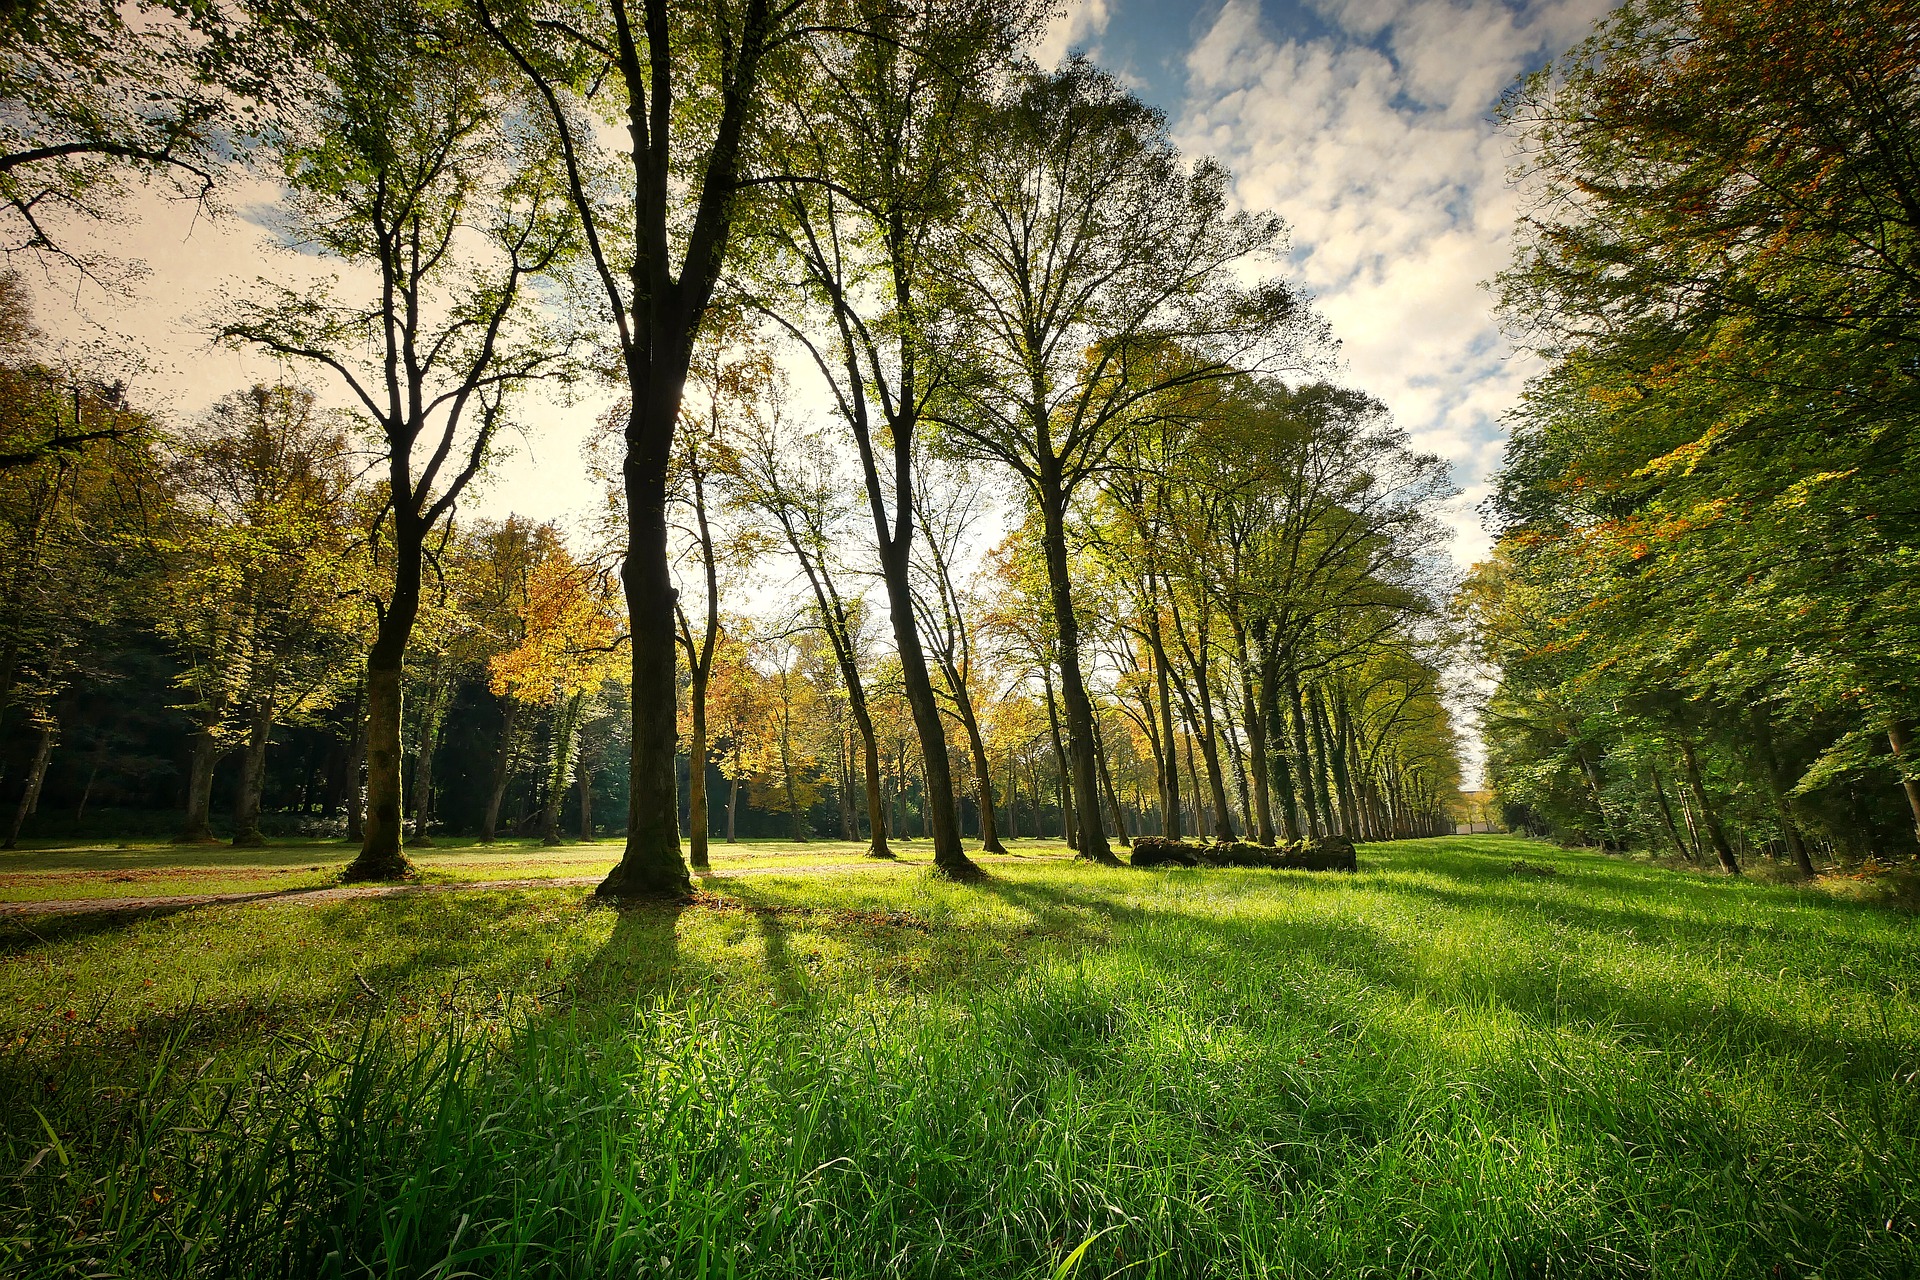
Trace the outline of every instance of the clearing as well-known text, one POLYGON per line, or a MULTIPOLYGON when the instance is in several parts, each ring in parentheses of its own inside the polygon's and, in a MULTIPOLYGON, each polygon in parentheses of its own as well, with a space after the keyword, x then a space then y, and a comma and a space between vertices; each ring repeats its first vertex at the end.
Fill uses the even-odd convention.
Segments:
MULTIPOLYGON (((0 918, 0 1272, 10 1275, 392 1274, 750 1276, 1889 1276, 1920 1273, 1920 950, 1910 914, 1814 891, 1680 873, 1504 836, 1473 836, 1362 847, 1360 873, 1095 870, 1034 841, 977 888, 937 883, 914 866, 828 870, 848 847, 739 846, 690 905, 610 911, 575 884, 314 901, 298 911, 241 903, 0 918)), ((257 850, 45 849, 8 856, 0 898, 259 890, 264 874, 322 884, 341 846, 257 850)), ((605 870, 612 846, 431 851, 433 883, 578 877, 605 870)))

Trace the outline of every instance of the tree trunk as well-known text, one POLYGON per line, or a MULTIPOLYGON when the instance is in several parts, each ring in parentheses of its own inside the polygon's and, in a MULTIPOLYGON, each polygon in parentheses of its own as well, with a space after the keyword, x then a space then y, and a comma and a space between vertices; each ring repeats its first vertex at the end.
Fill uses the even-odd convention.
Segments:
POLYGON ((7 850, 15 848, 25 821, 36 809, 58 729, 58 722, 49 718, 39 724, 35 751, 30 764, 20 800, 17 806, 4 845, 7 850))
POLYGON ((1920 843, 1920 775, 1916 775, 1912 762, 1908 759, 1909 727, 1900 721, 1892 721, 1888 727, 1888 738, 1914 822, 1916 841, 1920 843))
POLYGON ((592 772, 583 767, 576 778, 576 784, 579 794, 579 803, 580 825, 579 837, 583 842, 593 840, 592 807, 592 772))
MULTIPOLYGON (((572 765, 576 735, 585 698, 585 693, 575 693, 565 698, 557 708, 553 732, 552 762, 540 822, 543 845, 554 846, 561 844, 559 832, 559 813, 572 765)), ((677 841, 678 829, 676 816, 675 832, 677 841)))
POLYGON ((499 814, 511 773, 512 762, 516 749, 518 732, 523 712, 520 700, 509 694, 504 696, 502 702, 502 721, 479 839, 483 843, 492 843, 496 838, 499 814))
POLYGON ((1050 674, 1043 667, 1042 672, 1051 738, 1054 751, 1062 830, 1062 837, 1070 848, 1076 848, 1076 833, 1072 819, 1072 805, 1065 752, 1050 674))
POLYGON ((1740 875, 1740 868, 1719 821, 1708 803, 1692 742, 1683 736, 1679 742, 1689 787, 1698 806, 1711 843, 1722 869, 1731 875, 1740 875))
POLYGON ((1298 795, 1307 837, 1317 837, 1327 833, 1322 814, 1318 809, 1313 780, 1313 763, 1308 745, 1306 716, 1297 673, 1289 662, 1286 674, 1286 687, 1292 710, 1293 760, 1299 766, 1298 795))
POLYGON ((696 664, 692 668, 692 685, 690 703, 691 728, 688 759, 689 791, 689 858, 692 868, 697 871, 710 870, 709 839, 710 818, 707 785, 708 742, 706 717, 708 677, 696 664))
MULTIPOLYGON (((881 560, 904 688, 921 745, 923 790, 922 823, 932 840, 935 869, 946 878, 967 881, 982 879, 985 873, 966 856, 959 832, 958 816, 941 712, 935 696, 914 613, 910 587, 908 554, 911 529, 907 524, 907 536, 891 538, 882 550, 881 560)), ((910 493, 895 492, 902 523, 910 520, 910 493)), ((903 447, 896 438, 896 453, 903 447)))
POLYGON ((1155 666, 1157 700, 1163 759, 1159 759, 1163 815, 1163 837, 1176 840, 1182 837, 1182 802, 1179 779, 1178 751, 1175 745, 1170 673, 1156 603, 1149 598, 1148 639, 1155 666))
POLYGON ((1009 769, 1007 783, 1007 839, 1018 839, 1017 822, 1017 789, 1018 769, 1017 754, 1010 748, 1007 755, 1009 769))
POLYGON ((1793 814, 1789 790, 1775 746, 1768 716, 1757 704, 1753 717, 1757 744, 1759 748, 1766 780, 1787 847, 1801 875, 1810 879, 1816 874, 1808 848, 1793 814))
POLYGON ((979 814, 981 846, 985 853, 1003 854, 1007 852, 998 835, 994 797, 987 751, 969 695, 961 684, 955 684, 955 703, 967 737, 976 783, 976 802, 979 814))
POLYGON ((856 700, 849 685, 849 703, 860 739, 865 797, 869 828, 870 846, 866 856, 878 859, 891 859, 895 857, 889 846, 887 832, 888 824, 882 788, 879 751, 877 737, 863 693, 856 700))
POLYGON ((1101 788, 1106 798, 1109 815, 1119 843, 1124 847, 1131 847, 1131 839, 1112 779, 1109 757, 1104 744, 1104 733, 1097 719, 1095 725, 1095 744, 1099 768, 1101 788))
POLYGON ((348 841, 359 842, 364 838, 365 802, 363 776, 368 747, 368 729, 363 688, 355 702, 352 746, 349 753, 346 768, 346 782, 343 797, 346 814, 346 833, 348 841))
POLYGON ((206 843, 215 840, 210 828, 210 808, 213 777, 221 754, 214 724, 203 724, 193 739, 189 766, 186 809, 181 829, 174 839, 174 843, 206 843))
POLYGON ((244 749, 234 814, 235 832, 231 842, 234 847, 259 847, 265 843, 259 824, 262 802, 265 762, 272 726, 272 712, 270 704, 261 699, 251 709, 248 740, 244 749))
POLYGON ((1664 827, 1682 858, 1688 861, 1694 861, 1693 854, 1681 836, 1672 814, 1670 802, 1667 797, 1657 766, 1650 769, 1651 779, 1658 809, 1661 815, 1664 827))
POLYGON ((727 813, 726 843, 736 843, 736 819, 741 793, 741 780, 736 776, 730 780, 730 790, 727 813))
POLYGON ((342 875, 347 880, 397 879, 412 873, 401 847, 403 837, 402 738, 404 656, 419 607, 425 529, 417 516, 397 507, 394 514, 394 591, 381 618, 367 661, 367 808, 362 849, 342 875))
POLYGON ((422 701, 415 765, 413 800, 415 813, 413 834, 408 841, 411 846, 432 847, 434 843, 429 830, 432 812, 433 786, 433 768, 442 718, 439 704, 442 693, 433 682, 437 671, 430 676, 427 691, 422 701))
POLYGON ((1061 698, 1065 714, 1072 811, 1077 838, 1074 844, 1079 857, 1104 865, 1122 866, 1109 848, 1100 815, 1091 703, 1080 670, 1077 617, 1074 612, 1064 528, 1066 497, 1056 476, 1049 476, 1043 467, 1040 498, 1043 516, 1043 544, 1057 644, 1061 698))
MULTIPOLYGON (((1267 759, 1268 755, 1267 729, 1263 695, 1257 697, 1251 675, 1242 675, 1243 717, 1247 733, 1253 791, 1254 821, 1257 841, 1266 847, 1275 845, 1276 833, 1272 809, 1272 793, 1267 759)), ((1242 670, 1246 672, 1247 652, 1242 645, 1242 670)), ((1262 689, 1266 685, 1263 672, 1262 689)))
POLYGON ((621 574, 629 613, 633 718, 630 766, 628 832, 622 857, 595 891, 605 897, 681 897, 690 893, 693 884, 681 852, 678 811, 675 598, 668 557, 667 460, 686 368, 682 359, 677 380, 666 370, 645 382, 631 377, 633 397, 623 474, 629 520, 627 554, 621 574), (660 403, 647 403, 651 392, 660 403))

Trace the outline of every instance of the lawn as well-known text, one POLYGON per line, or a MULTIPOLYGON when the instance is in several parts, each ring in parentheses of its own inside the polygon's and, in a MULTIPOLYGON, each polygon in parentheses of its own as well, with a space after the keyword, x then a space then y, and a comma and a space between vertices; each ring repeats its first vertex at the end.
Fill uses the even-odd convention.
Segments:
POLYGON ((1682 873, 1498 836, 1362 847, 1360 873, 1100 870, 1038 858, 994 865, 987 885, 957 888, 913 868, 713 877, 691 905, 612 911, 575 886, 0 920, 0 1270, 10 1275, 1155 1276, 1869 1277, 1920 1274, 1920 951, 1910 914, 1813 891, 1682 873))
MULTIPOLYGON (((276 839, 264 847, 235 848, 223 843, 178 846, 162 840, 94 843, 41 842, 37 847, 0 853, 0 904, 197 894, 285 893, 334 885, 356 848, 338 839, 276 839)), ((538 839, 504 839, 488 844, 457 837, 440 839, 436 846, 407 850, 422 884, 601 877, 620 858, 621 842, 611 839, 544 847, 538 839)), ((717 874, 748 868, 860 863, 868 847, 864 842, 778 840, 712 844, 709 859, 717 874)), ((1029 839, 1010 842, 1013 857, 1064 856, 1068 851, 1062 841, 1029 839)), ((929 841, 894 841, 898 862, 921 865, 932 863, 929 841)))

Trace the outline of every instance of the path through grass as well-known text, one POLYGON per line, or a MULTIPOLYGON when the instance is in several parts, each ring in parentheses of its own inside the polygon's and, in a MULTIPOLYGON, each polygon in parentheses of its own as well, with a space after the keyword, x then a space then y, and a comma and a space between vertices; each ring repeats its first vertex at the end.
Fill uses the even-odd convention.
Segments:
POLYGON ((300 1275, 1045 1276, 1089 1237, 1079 1276, 1898 1276, 1920 1272, 1920 954, 1910 916, 1802 890, 1686 875, 1496 836, 1363 847, 1360 874, 1098 870, 1055 862, 998 865, 986 887, 957 889, 917 874, 771 876, 715 882, 691 908, 593 909, 580 889, 446 894, 284 910, 227 906, 155 918, 77 917, 0 924, 0 1270, 19 1275, 300 1275))

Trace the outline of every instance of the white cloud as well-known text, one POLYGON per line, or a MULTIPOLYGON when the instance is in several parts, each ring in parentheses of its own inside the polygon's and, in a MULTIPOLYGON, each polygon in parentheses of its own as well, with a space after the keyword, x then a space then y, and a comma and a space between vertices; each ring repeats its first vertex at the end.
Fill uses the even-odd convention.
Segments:
POLYGON ((1108 0, 1071 0, 1053 13, 1039 41, 1032 50, 1035 60, 1043 67, 1053 67, 1073 51, 1091 51, 1108 26, 1110 11, 1108 0))
POLYGON ((1420 446, 1448 458, 1465 493, 1448 511, 1456 559, 1465 564, 1484 555, 1489 543, 1473 510, 1501 453, 1500 415, 1516 396, 1530 366, 1501 341, 1481 285, 1506 263, 1515 202, 1505 183, 1507 145, 1494 132, 1489 111, 1499 92, 1526 68, 1575 43, 1610 6, 1607 0, 1562 0, 1517 11, 1496 0, 1317 0, 1335 34, 1312 40, 1283 40, 1268 30, 1251 0, 1229 0, 1187 56, 1188 97, 1174 127, 1183 147, 1222 158, 1235 172, 1238 198, 1248 206, 1275 209, 1292 225, 1296 269, 1335 328, 1352 382, 1381 397, 1420 446))

